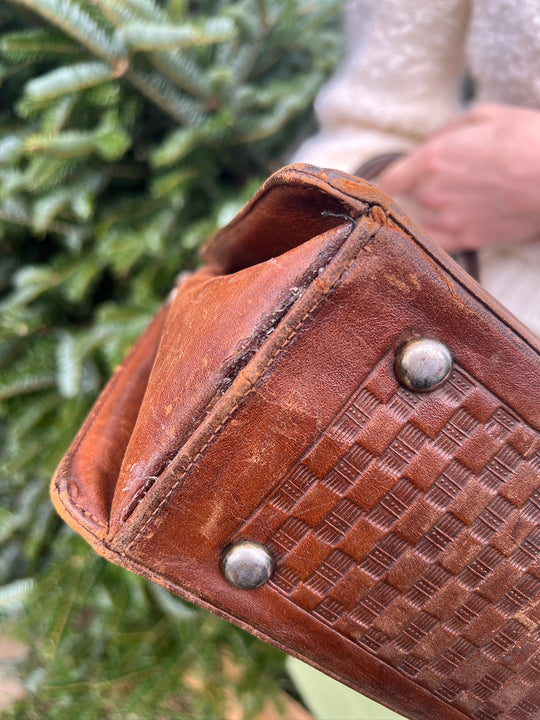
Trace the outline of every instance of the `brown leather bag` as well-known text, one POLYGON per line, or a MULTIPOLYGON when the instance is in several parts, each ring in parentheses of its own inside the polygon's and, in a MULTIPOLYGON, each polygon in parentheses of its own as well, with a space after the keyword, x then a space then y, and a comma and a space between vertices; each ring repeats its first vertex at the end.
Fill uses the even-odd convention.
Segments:
POLYGON ((479 286, 372 185, 339 172, 298 165, 276 172, 230 225, 218 233, 203 253, 207 265, 181 283, 111 379, 58 469, 51 488, 58 512, 103 556, 212 611, 408 717, 420 719, 531 720, 540 716, 540 560, 540 365, 538 340, 479 286))

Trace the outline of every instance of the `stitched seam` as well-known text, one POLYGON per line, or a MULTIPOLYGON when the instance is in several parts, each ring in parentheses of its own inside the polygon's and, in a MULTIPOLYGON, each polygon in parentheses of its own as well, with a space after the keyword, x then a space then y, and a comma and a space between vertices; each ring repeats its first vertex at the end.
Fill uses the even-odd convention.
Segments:
MULTIPOLYGON (((87 510, 81 505, 73 500, 72 497, 68 490, 68 495, 70 499, 70 505, 76 508, 84 515, 88 517, 99 527, 105 529, 108 527, 108 523, 102 520, 100 520, 93 514, 87 510)), ((63 507, 66 507, 65 503, 63 507)))
POLYGON ((492 314, 506 327, 513 333, 519 337, 533 353, 538 353, 538 347, 534 343, 535 337, 532 338, 526 337, 522 334, 521 329, 515 327, 506 319, 502 317, 498 309, 494 310, 490 303, 478 295, 465 284, 463 280, 456 276, 451 268, 446 267, 432 252, 429 248, 425 247, 420 240, 417 239, 398 217, 388 212, 387 217, 395 223, 400 231, 403 232, 420 251, 428 256, 433 263, 441 270, 443 274, 450 276, 451 280, 474 299, 478 304, 485 308, 492 314))
MULTIPOLYGON (((128 369, 133 365, 136 356, 133 355, 128 364, 121 369, 110 381, 107 388, 103 392, 99 400, 93 408, 91 416, 87 425, 73 449, 70 460, 69 467, 72 466, 74 457, 84 442, 103 406, 113 392, 120 379, 120 375, 125 375, 128 369)), ((66 493, 72 506, 80 510, 86 516, 93 520, 100 528, 105 528, 108 532, 109 523, 99 519, 74 500, 72 492, 72 483, 71 476, 69 473, 66 482, 66 493)), ((59 481, 58 475, 55 482, 55 489, 60 496, 59 481)), ((152 320, 147 327, 147 330, 152 323, 152 320)), ((68 509, 64 502, 64 507, 68 509)))
MULTIPOLYGON (((181 448, 173 447, 167 454, 154 474, 152 482, 149 484, 142 485, 137 494, 144 488, 146 488, 135 503, 135 496, 120 518, 122 524, 128 521, 153 486, 166 471, 168 467, 174 459, 179 453, 181 448)), ((192 420, 192 426, 196 427, 209 412, 224 393, 223 387, 221 384, 192 420)), ((270 324, 275 328, 287 314, 294 305, 293 302, 285 313, 279 317, 278 321, 270 324)), ((320 265, 319 272, 329 265, 328 261, 325 265, 320 265)), ((260 350, 260 345, 255 351, 260 350)), ((348 239, 349 233, 344 242, 348 239)), ((240 371, 246 366, 242 366, 240 371)), ((350 218, 349 216, 342 216, 350 218)))
MULTIPOLYGON (((152 513, 144 525, 121 553, 125 555, 137 541, 143 532, 149 529, 155 521, 157 516, 171 495, 175 492, 186 476, 198 460, 205 452, 226 423, 227 423, 239 406, 253 390, 253 385, 239 397, 234 406, 204 444, 185 469, 181 477, 170 489, 152 513)), ((339 282, 344 275, 358 258, 358 253, 364 249, 378 231, 378 226, 360 248, 357 254, 352 257, 339 275, 325 293, 320 296, 312 307, 310 307, 287 336, 283 340, 261 369, 258 380, 294 337, 307 318, 316 310, 319 305, 339 282)))
MULTIPOLYGON (((71 469, 75 455, 81 447, 94 424, 99 413, 118 383, 119 374, 117 375, 104 392, 99 402, 95 405, 92 416, 73 449, 68 468, 71 469)), ((82 511, 82 514, 90 518, 100 527, 108 529, 108 523, 99 519, 74 500, 72 489, 73 484, 71 474, 69 471, 66 480, 66 493, 70 501, 70 505, 82 511)), ((59 479, 58 475, 55 482, 55 490, 60 494, 59 479)), ((67 508, 64 502, 64 506, 67 508)))
MULTIPOLYGON (((85 440, 88 434, 95 423, 96 418, 114 390, 119 381, 119 376, 112 378, 108 385, 104 390, 93 409, 87 425, 78 440, 73 449, 70 462, 68 467, 72 467, 74 455, 79 451, 85 440)), ((108 535, 110 528, 110 521, 107 522, 99 519, 74 500, 72 492, 72 483, 69 473, 66 482, 66 493, 69 499, 70 505, 81 511, 83 515, 91 519, 98 527, 106 529, 108 535)), ((133 364, 135 360, 134 356, 126 366, 122 366, 124 375, 133 364)), ((54 486, 58 496, 60 496, 59 481, 58 475, 54 486)), ((280 184, 269 186, 263 196, 265 196, 272 190, 280 184)), ((220 394, 219 389, 211 400, 214 401, 220 394)), ((166 300, 164 305, 168 305, 170 301, 166 300)), ((63 503, 67 511, 68 509, 67 504, 63 503)), ((343 194, 349 197, 353 197, 345 193, 343 194)), ((153 323, 151 321, 148 327, 153 323)), ((140 503, 144 498, 142 496, 140 503)), ((324 191, 319 191, 324 194, 324 191)), ((271 362, 273 358, 268 361, 271 362)))

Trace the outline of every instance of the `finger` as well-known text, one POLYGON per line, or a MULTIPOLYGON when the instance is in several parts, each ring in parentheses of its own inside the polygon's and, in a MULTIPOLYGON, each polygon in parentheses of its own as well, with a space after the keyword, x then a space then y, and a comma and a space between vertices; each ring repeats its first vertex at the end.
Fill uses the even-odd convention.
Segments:
POLYGON ((422 149, 420 148, 394 163, 379 176, 378 183, 379 187, 385 192, 390 195, 406 195, 411 193, 422 177, 422 149))
POLYGON ((421 225, 422 229, 427 233, 429 237, 448 253, 464 252, 475 251, 488 244, 486 239, 472 229, 466 229, 457 231, 445 230, 439 227, 421 225))
POLYGON ((508 110, 508 106, 497 103, 484 102, 474 106, 469 113, 470 121, 483 121, 495 118, 502 113, 506 114, 508 110))
POLYGON ((459 236, 450 231, 446 231, 438 227, 428 225, 420 224, 420 226, 425 233, 440 247, 449 253, 458 252, 463 249, 459 240, 459 236))
POLYGON ((461 226, 461 219, 453 213, 445 208, 440 210, 435 206, 428 206, 419 203, 417 206, 417 221, 423 227, 435 228, 444 232, 454 233, 458 232, 461 226))

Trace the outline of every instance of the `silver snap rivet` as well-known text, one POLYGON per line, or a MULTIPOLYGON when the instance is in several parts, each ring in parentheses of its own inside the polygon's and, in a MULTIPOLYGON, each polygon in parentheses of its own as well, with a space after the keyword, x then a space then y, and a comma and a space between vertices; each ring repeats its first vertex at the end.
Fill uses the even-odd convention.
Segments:
POLYGON ((396 355, 396 373, 400 382, 409 389, 418 392, 430 391, 440 386, 447 379, 451 372, 453 363, 451 354, 448 348, 440 341, 429 337, 423 337, 407 342, 396 355))
POLYGON ((227 582, 241 589, 255 589, 265 584, 269 579, 273 571, 274 563, 272 556, 265 546, 251 541, 242 541, 230 547, 225 554, 222 560, 222 570, 227 582))

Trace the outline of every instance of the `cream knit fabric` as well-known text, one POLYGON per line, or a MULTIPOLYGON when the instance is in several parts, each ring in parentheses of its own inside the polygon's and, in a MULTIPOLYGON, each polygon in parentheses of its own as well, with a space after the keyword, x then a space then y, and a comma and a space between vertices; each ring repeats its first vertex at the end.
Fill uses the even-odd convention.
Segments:
MULTIPOLYGON (((429 133, 464 111, 460 103, 460 85, 466 67, 475 81, 475 102, 496 102, 540 109, 540 0, 349 0, 346 19, 347 54, 341 67, 320 93, 315 106, 321 130, 298 149, 292 160, 353 172, 366 160, 382 153, 411 150, 429 133)), ((530 245, 483 249, 480 253, 481 283, 535 332, 540 334, 540 240, 530 245)))

